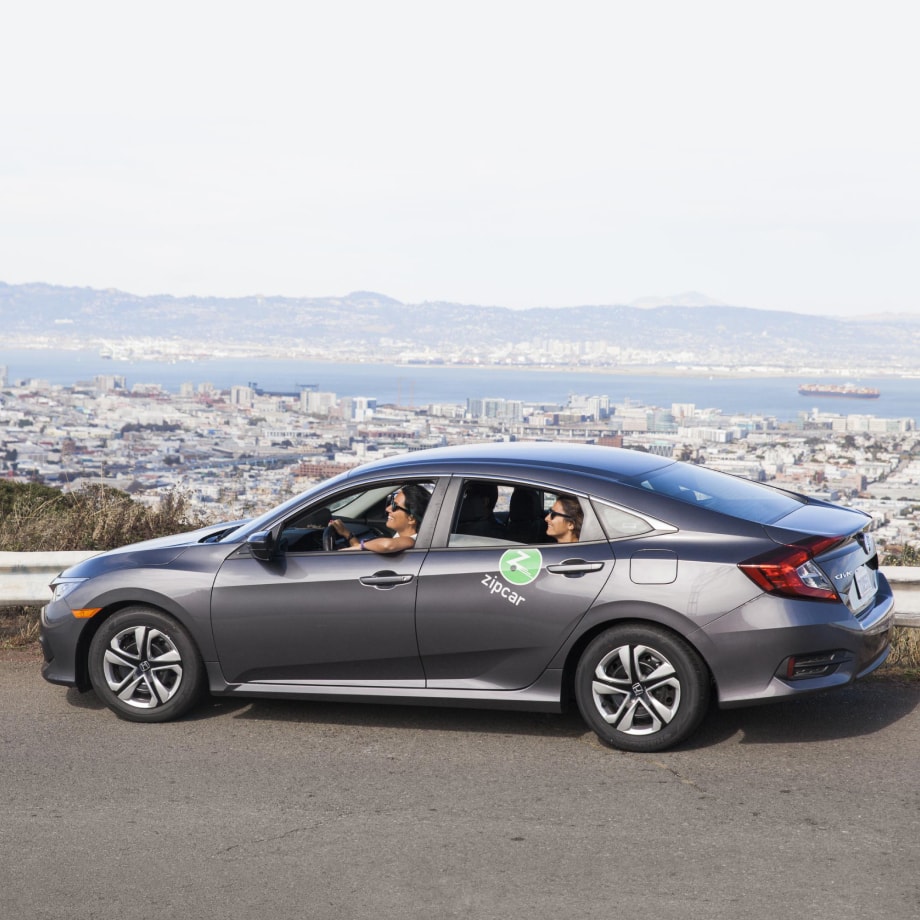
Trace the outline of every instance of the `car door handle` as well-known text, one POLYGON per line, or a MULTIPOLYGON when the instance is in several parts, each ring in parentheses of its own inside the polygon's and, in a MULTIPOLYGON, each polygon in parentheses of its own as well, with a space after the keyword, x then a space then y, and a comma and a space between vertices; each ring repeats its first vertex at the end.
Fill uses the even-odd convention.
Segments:
POLYGON ((604 566, 604 562, 587 562, 583 560, 577 559, 557 564, 547 566, 547 571, 554 574, 561 574, 572 577, 582 575, 586 573, 600 571, 604 566))
POLYGON ((362 585, 383 588, 391 588, 402 584, 406 584, 412 581, 414 576, 410 574, 399 574, 392 572, 378 572, 371 576, 361 577, 359 580, 362 585))

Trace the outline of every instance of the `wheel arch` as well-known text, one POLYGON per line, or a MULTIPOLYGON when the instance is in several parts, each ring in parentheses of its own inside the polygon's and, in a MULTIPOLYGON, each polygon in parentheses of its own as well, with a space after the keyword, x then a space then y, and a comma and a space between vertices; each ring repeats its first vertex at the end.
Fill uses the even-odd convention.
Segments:
POLYGON ((575 699, 575 674, 579 661, 588 645, 599 635, 611 627, 628 625, 656 627, 672 634, 687 644, 696 654, 704 666, 714 690, 718 690, 714 673, 706 655, 694 638, 703 635, 698 625, 692 623, 685 617, 666 608, 656 608, 652 610, 637 610, 633 604, 627 609, 608 609, 601 615, 583 623, 583 628, 567 648, 562 666, 563 671, 560 691, 564 708, 570 708, 575 699), (689 624, 692 628, 686 629, 689 624))
POLYGON ((204 653, 192 618, 181 608, 167 598, 144 596, 142 597, 126 597, 111 601, 90 619, 78 638, 75 659, 75 680, 77 689, 84 693, 92 687, 89 675, 89 653, 92 642, 99 629, 113 616, 122 610, 133 607, 146 607, 170 617, 180 624, 189 634, 200 656, 204 659, 204 653))

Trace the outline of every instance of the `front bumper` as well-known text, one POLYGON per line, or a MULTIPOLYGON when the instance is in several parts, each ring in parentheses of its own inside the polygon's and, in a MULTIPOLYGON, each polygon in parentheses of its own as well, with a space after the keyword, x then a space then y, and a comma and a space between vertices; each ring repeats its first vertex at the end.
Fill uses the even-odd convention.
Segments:
POLYGON ((41 609, 39 642, 44 659, 41 671, 43 678, 52 683, 85 690, 89 688, 89 681, 85 666, 85 655, 83 651, 88 644, 92 621, 74 617, 65 601, 56 601, 41 609))

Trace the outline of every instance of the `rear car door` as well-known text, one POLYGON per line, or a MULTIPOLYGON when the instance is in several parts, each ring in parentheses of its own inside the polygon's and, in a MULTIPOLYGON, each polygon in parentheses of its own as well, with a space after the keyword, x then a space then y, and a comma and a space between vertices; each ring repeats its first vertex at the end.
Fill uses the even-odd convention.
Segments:
MULTIPOLYGON (((528 686, 537 680, 580 619, 584 616, 613 570, 614 556, 607 539, 593 539, 572 544, 528 543, 455 533, 464 483, 453 482, 438 524, 438 537, 425 559, 418 586, 416 619, 419 648, 429 689, 517 690, 528 686)), ((547 487, 540 490, 550 505, 555 494, 547 487)), ((587 515, 593 515, 589 502, 581 501, 587 515)), ((513 489, 516 484, 502 481, 501 489, 513 489)))

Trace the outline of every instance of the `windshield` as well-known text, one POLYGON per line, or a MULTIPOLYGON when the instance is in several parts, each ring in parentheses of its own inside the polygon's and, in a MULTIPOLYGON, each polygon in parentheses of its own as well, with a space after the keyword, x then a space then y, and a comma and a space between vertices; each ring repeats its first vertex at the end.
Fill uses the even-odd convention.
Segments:
POLYGON ((233 530, 222 535, 221 541, 233 542, 239 539, 243 533, 255 533, 268 527, 289 511, 308 501, 311 495, 318 493, 348 476, 347 472, 322 483, 313 486, 304 492, 271 509, 259 516, 248 521, 243 522, 233 530))
POLYGON ((681 463, 675 463, 667 467, 634 478, 631 483, 639 487, 698 507, 761 524, 773 523, 805 504, 802 499, 764 485, 702 467, 681 463))

